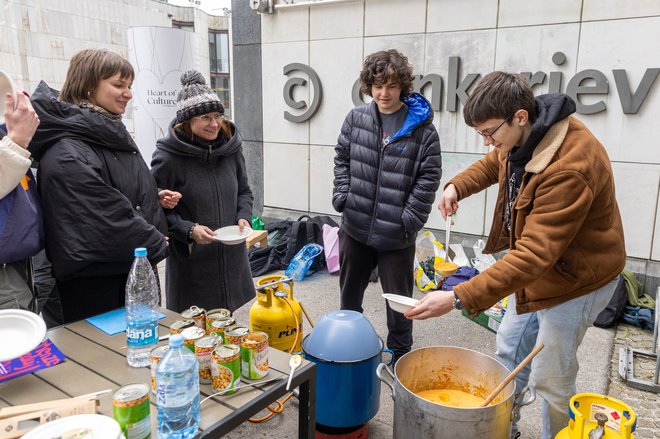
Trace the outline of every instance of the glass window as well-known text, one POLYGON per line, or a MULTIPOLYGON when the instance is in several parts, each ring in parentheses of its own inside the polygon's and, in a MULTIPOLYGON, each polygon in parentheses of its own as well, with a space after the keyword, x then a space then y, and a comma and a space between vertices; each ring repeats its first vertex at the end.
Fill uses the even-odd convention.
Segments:
POLYGON ((185 22, 174 20, 172 20, 172 27, 190 31, 194 32, 194 22, 185 22))
POLYGON ((226 31, 219 31, 209 30, 209 52, 210 68, 211 72, 220 73, 229 73, 229 56, 228 35, 226 31))
POLYGON ((223 74, 211 73, 211 87, 216 93, 219 97, 225 109, 225 114, 231 118, 230 78, 228 74, 223 74))

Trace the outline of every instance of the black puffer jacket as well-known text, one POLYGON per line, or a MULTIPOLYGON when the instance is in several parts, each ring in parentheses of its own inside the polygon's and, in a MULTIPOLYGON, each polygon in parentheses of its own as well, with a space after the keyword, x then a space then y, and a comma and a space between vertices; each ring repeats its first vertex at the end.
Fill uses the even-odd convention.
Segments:
POLYGON ((81 277, 114 275, 128 273, 133 260, 133 252, 136 247, 147 247, 150 262, 155 263, 168 256, 165 235, 167 228, 165 217, 159 204, 156 183, 132 138, 120 121, 115 122, 87 109, 57 100, 58 92, 50 88, 42 80, 30 99, 41 121, 37 131, 30 144, 30 151, 39 162, 38 185, 41 197, 46 231, 46 249, 56 278, 62 280, 81 277))
POLYGON ((176 135, 171 122, 167 136, 158 140, 152 163, 152 172, 160 186, 179 191, 183 197, 175 209, 168 210, 166 214, 172 239, 170 243, 170 256, 167 261, 167 305, 169 309, 179 312, 195 304, 206 309, 219 308, 229 308, 232 312, 256 296, 245 245, 225 245, 219 242, 203 245, 198 244, 188 239, 188 232, 195 223, 207 226, 213 230, 222 227, 236 225, 239 219, 251 220, 253 198, 248 182, 245 162, 242 152, 242 139, 235 126, 231 125, 232 136, 228 140, 222 134, 213 144, 204 146, 200 143, 176 135))
POLYGON ((381 250, 398 250, 414 244, 416 234, 427 221, 441 178, 441 159, 438 133, 432 124, 433 112, 427 100, 416 92, 403 100, 409 108, 403 127, 392 137, 388 146, 382 146, 382 129, 379 113, 375 102, 357 107, 351 110, 344 121, 336 148, 334 175, 333 207, 342 213, 342 229, 357 241, 381 250))

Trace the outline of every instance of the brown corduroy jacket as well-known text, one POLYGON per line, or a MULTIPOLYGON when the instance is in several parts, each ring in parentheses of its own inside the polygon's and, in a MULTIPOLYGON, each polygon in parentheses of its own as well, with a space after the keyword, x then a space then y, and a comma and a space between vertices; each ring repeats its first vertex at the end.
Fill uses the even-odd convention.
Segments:
POLYGON ((572 116, 554 124, 535 149, 532 159, 527 164, 518 196, 513 205, 511 219, 511 237, 507 237, 503 222, 503 211, 506 207, 505 194, 507 190, 507 154, 494 150, 447 183, 455 185, 460 200, 499 182, 499 193, 490 234, 483 253, 491 253, 510 248, 508 253, 487 270, 470 280, 455 287, 455 291, 469 313, 473 315, 488 308, 504 297, 515 292, 517 313, 522 314, 553 306, 592 292, 608 283, 623 270, 626 258, 622 221, 616 199, 613 175, 609 158, 603 146, 579 120, 572 116))

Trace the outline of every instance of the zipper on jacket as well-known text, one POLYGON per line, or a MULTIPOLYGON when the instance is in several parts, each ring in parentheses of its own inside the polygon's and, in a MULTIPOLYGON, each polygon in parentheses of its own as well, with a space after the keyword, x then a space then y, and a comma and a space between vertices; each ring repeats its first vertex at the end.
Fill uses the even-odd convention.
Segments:
POLYGON ((374 200, 374 206, 372 212, 371 221, 367 241, 367 245, 371 245, 371 240, 373 227, 375 220, 378 202, 380 185, 380 177, 384 155, 385 150, 388 145, 383 145, 382 138, 382 127, 378 125, 377 133, 377 137, 382 146, 379 152, 379 159, 377 175, 375 199, 374 200))
MULTIPOLYGON (((220 228, 222 226, 221 214, 220 210, 221 198, 217 189, 218 187, 211 156, 212 148, 212 144, 209 144, 208 169, 209 175, 212 185, 214 196, 216 202, 214 208, 214 217, 218 219, 220 228)), ((229 307, 229 299, 227 283, 224 275, 221 275, 219 281, 222 285, 222 287, 224 303, 229 307)), ((221 245, 216 245, 218 253, 218 261, 222 261, 222 273, 225 273, 226 269, 226 262, 224 252, 224 247, 221 245)))

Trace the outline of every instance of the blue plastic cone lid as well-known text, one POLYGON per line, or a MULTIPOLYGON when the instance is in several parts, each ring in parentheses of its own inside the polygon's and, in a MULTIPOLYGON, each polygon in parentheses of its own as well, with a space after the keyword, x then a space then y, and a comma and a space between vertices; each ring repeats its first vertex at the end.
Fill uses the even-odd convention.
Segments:
POLYGON ((336 310, 328 313, 319 320, 310 334, 304 338, 302 345, 303 351, 307 354, 320 360, 332 362, 353 362, 365 360, 380 354, 383 348, 383 343, 377 334, 369 320, 362 314, 355 311, 343 310, 336 310))

